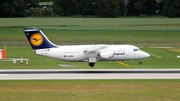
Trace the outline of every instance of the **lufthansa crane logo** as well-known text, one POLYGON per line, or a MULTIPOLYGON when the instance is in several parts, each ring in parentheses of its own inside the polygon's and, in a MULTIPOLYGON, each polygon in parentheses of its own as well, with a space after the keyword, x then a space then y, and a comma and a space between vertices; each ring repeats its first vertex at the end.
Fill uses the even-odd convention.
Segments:
POLYGON ((35 33, 31 36, 30 41, 33 46, 40 46, 42 44, 43 40, 43 39, 42 35, 38 33, 35 33))

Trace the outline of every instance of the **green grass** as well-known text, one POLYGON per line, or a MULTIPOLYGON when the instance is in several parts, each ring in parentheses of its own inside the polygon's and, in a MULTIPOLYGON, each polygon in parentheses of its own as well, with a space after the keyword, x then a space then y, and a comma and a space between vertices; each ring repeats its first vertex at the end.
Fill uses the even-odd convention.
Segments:
POLYGON ((78 101, 131 101, 145 101, 143 100, 150 101, 179 101, 180 97, 180 80, 44 80, 36 81, 28 80, 24 81, 20 80, 21 81, 18 80, 14 81, 1 81, 0 86, 0 100, 3 101, 7 101, 11 100, 16 101, 50 101, 48 100, 55 101, 71 101, 69 100, 78 101))
MULTIPOLYGON (((90 69, 87 62, 70 62, 53 59, 36 55, 34 51, 29 47, 30 48, 7 48, 7 58, 20 58, 21 54, 25 59, 28 55, 29 60, 30 58, 29 65, 30 66, 26 66, 25 64, 25 60, 23 64, 20 64, 20 61, 17 61, 16 65, 15 63, 14 65, 12 61, 0 61, 0 69, 73 69, 80 69, 78 68, 86 69, 90 69), (60 64, 71 64, 75 66, 76 67, 63 67, 58 65, 60 64)), ((143 50, 150 53, 151 55, 151 57, 146 59, 143 59, 143 65, 139 65, 137 60, 135 61, 123 61, 131 66, 129 67, 131 68, 155 68, 170 68, 168 69, 176 68, 180 68, 180 67, 179 63, 180 59, 177 59, 177 55, 180 55, 180 49, 178 48, 167 49, 149 48, 142 48, 142 50, 143 50)), ((125 69, 128 67, 118 64, 118 61, 98 61, 93 69, 100 69, 104 68, 111 69, 125 69)))
POLYGON ((3 19, 5 18, 0 18, 0 22, 1 22, 0 26, 5 27, 23 26, 26 27, 37 27, 37 26, 42 28, 51 29, 70 30, 180 30, 180 19, 178 18, 171 19, 169 18, 12 18, 14 19, 10 18, 3 19))
MULTIPOLYGON (((75 44, 102 44, 132 44, 141 47, 145 47, 143 46, 150 47, 179 47, 180 45, 179 39, 180 35, 178 31, 76 31, 70 31, 54 30, 50 30, 44 29, 43 31, 51 41, 55 43, 60 45, 75 44)), ((5 46, 3 45, 12 46, 29 46, 29 44, 22 30, 22 28, 4 28, 0 29, 0 46, 5 46)))
POLYGON ((165 47, 168 46, 175 47, 179 47, 180 45, 179 39, 180 35, 180 19, 176 18, 175 19, 163 18, 5 18, 0 18, 0 46, 6 45, 15 46, 19 45, 23 46, 28 44, 24 35, 22 29, 26 27, 37 27, 41 28, 52 41, 58 44, 90 44, 94 43, 95 44, 99 43, 118 44, 133 44, 141 47, 145 45, 149 47, 157 46, 161 46, 165 47))

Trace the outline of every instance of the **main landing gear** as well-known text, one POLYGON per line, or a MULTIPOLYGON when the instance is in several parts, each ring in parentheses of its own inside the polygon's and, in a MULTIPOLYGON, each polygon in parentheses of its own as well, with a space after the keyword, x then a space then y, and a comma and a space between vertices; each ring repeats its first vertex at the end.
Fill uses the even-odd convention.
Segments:
POLYGON ((89 63, 90 68, 91 67, 94 67, 95 63, 89 63))

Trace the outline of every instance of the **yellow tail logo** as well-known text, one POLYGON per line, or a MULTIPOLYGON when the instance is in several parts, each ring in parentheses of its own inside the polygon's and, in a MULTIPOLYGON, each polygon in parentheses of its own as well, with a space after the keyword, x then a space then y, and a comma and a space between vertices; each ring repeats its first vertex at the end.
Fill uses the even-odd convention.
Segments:
POLYGON ((33 46, 40 46, 42 44, 43 40, 43 39, 42 35, 38 33, 34 33, 30 38, 30 41, 33 46))

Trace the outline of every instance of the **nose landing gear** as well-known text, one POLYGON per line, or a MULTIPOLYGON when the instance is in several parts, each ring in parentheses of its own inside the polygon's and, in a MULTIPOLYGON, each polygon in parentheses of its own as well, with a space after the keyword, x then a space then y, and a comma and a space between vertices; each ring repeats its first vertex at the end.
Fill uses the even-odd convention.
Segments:
POLYGON ((142 61, 139 61, 139 65, 142 65, 142 61))

